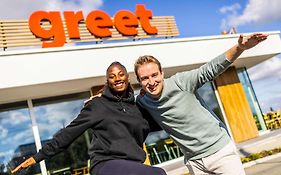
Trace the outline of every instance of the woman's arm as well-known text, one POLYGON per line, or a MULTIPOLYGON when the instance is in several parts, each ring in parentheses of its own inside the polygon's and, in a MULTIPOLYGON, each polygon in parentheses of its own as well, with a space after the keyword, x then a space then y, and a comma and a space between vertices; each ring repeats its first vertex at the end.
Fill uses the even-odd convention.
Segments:
POLYGON ((81 135, 89 128, 93 125, 97 119, 93 115, 93 110, 94 106, 91 101, 83 108, 78 116, 65 128, 64 128, 54 135, 52 139, 48 142, 40 149, 38 153, 26 160, 15 168, 12 172, 13 173, 14 173, 22 169, 24 169, 37 163, 47 158, 49 158, 64 150, 77 138, 81 135))

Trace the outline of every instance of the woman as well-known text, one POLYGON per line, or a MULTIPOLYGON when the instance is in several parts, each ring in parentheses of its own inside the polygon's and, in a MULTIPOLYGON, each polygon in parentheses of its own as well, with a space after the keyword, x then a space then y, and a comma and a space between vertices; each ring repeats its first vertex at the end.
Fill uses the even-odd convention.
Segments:
POLYGON ((101 95, 97 96, 88 102, 81 111, 77 118, 74 119, 69 125, 54 136, 52 140, 45 145, 43 147, 39 152, 22 163, 13 170, 12 173, 17 172, 18 170, 26 168, 45 159, 53 156, 65 149, 78 137, 85 131, 90 128, 93 132, 91 145, 88 152, 91 160, 91 174, 98 175, 163 175, 167 174, 160 168, 152 167, 143 164, 146 156, 142 147, 143 143, 149 132, 149 127, 141 112, 135 103, 134 94, 128 80, 128 74, 125 67, 118 62, 113 62, 108 68, 106 72, 107 83, 101 91, 101 95))

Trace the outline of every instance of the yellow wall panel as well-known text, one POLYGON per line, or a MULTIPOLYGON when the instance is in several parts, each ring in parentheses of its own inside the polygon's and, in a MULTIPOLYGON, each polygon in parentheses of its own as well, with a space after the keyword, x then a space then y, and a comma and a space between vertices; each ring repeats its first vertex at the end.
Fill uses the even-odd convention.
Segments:
POLYGON ((244 91, 242 85, 239 80, 235 67, 231 67, 218 77, 215 81, 216 86, 222 102, 226 115, 227 119, 235 141, 237 143, 253 138, 258 136, 258 131, 248 102, 244 91))

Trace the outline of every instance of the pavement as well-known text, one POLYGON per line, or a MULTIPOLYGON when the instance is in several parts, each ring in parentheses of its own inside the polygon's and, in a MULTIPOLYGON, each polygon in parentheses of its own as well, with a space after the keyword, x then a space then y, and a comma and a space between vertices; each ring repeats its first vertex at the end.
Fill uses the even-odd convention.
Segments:
POLYGON ((281 173, 281 153, 274 155, 259 159, 255 161, 250 162, 245 164, 243 164, 245 168, 246 175, 280 175, 281 173), (248 168, 247 166, 248 164, 248 168))
MULTIPOLYGON (((260 152, 264 150, 270 150, 272 149, 281 147, 281 129, 277 129, 275 130, 268 131, 255 138, 251 139, 238 144, 236 144, 238 152, 242 158, 250 154, 260 152)), ((280 153, 273 155, 269 156, 249 162, 243 164, 243 165, 245 169, 246 175, 281 175, 281 153, 280 153)))
MULTIPOLYGON (((261 133, 258 137, 236 144, 239 155, 243 157, 247 156, 253 153, 257 153, 266 150, 270 150, 276 148, 281 147, 281 128, 261 133)), ((243 164, 247 175, 281 175, 281 153, 273 155, 263 158, 249 162, 243 164)), ((188 174, 187 169, 183 163, 183 157, 176 159, 166 162, 158 166, 165 169, 168 175, 184 175, 188 174)))
POLYGON ((257 137, 243 142, 238 144, 236 144, 238 152, 242 158, 249 155, 253 153, 257 153, 262 151, 265 150, 270 150, 276 148, 281 147, 281 127, 280 129, 270 130, 272 131, 267 131, 261 134, 257 137))

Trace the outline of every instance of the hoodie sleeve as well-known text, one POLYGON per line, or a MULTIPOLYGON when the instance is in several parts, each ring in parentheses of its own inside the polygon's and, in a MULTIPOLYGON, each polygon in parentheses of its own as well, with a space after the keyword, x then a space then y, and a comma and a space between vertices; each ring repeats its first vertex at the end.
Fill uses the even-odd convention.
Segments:
POLYGON ((33 156, 33 157, 37 163, 47 158, 49 158, 64 150, 77 138, 81 135, 89 128, 97 122, 97 119, 95 119, 93 109, 94 109, 94 105, 93 100, 91 102, 87 103, 80 112, 80 113, 67 127, 62 129, 54 135, 52 139, 49 141, 40 149, 38 153, 33 156))

